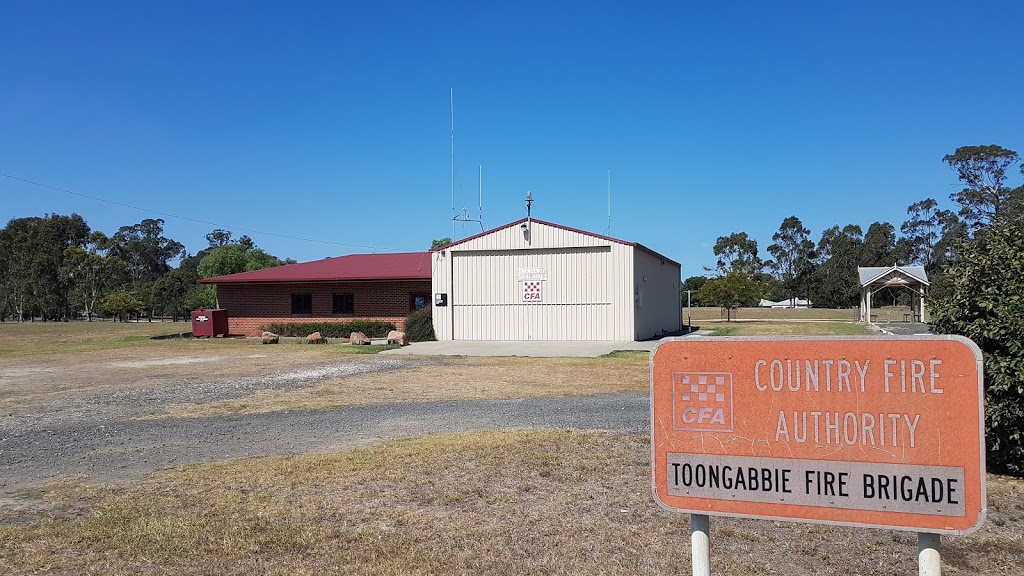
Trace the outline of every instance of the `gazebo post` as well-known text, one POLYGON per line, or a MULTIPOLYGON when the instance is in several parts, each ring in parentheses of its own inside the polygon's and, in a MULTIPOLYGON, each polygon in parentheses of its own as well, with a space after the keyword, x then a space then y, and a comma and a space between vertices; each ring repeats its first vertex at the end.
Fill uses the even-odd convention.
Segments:
POLYGON ((872 325, 871 318, 872 298, 873 292, 871 291, 869 286, 867 290, 866 307, 866 325, 872 325))
POLYGON ((923 285, 919 287, 920 302, 919 317, 919 321, 923 323, 926 322, 925 313, 925 290, 923 285))

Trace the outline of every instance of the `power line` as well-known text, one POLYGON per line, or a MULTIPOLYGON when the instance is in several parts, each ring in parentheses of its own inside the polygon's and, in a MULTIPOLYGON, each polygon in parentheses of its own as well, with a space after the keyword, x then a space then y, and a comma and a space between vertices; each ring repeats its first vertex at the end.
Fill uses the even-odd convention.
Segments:
POLYGON ((399 252, 404 250, 391 248, 383 248, 372 246, 344 243, 299 237, 217 223, 141 207, 110 200, 81 193, 6 174, 0 173, 2 177, 40 187, 100 202, 159 215, 180 220, 209 225, 218 228, 270 236, 285 239, 364 249, 399 252))

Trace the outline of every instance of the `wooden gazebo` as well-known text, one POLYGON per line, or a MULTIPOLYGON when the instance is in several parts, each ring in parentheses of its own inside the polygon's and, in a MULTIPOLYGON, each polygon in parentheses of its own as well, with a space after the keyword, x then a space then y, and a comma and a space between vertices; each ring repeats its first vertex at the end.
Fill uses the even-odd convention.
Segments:
POLYGON ((911 311, 905 321, 926 322, 925 299, 926 290, 930 284, 923 266, 902 266, 894 265, 890 267, 858 267, 861 297, 860 304, 860 321, 873 324, 871 311, 873 295, 884 288, 897 288, 909 290, 914 296, 911 300, 911 311))

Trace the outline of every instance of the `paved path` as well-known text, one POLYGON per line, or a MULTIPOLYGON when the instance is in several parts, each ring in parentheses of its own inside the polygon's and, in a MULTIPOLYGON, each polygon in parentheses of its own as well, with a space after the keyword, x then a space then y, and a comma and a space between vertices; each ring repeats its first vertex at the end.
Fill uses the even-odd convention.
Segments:
POLYGON ((896 335, 925 335, 930 334, 930 328, 928 324, 924 323, 885 323, 883 324, 875 324, 884 332, 896 335))
POLYGON ((597 357, 619 350, 651 350, 657 341, 629 341, 451 341, 417 342, 398 349, 380 352, 381 354, 396 355, 447 355, 470 356, 512 356, 535 357, 597 357))

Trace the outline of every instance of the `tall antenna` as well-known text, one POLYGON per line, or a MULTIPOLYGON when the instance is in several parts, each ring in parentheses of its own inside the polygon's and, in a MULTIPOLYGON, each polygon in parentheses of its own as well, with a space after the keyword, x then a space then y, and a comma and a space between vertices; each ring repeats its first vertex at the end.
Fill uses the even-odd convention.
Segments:
POLYGON ((468 209, 464 207, 462 210, 463 214, 460 216, 453 216, 453 230, 456 222, 461 222, 465 223, 472 222, 477 222, 481 228, 481 232, 485 232, 482 217, 482 164, 480 164, 479 173, 480 182, 479 219, 472 219, 468 213, 468 209))
POLYGON ((607 224, 606 235, 611 236, 611 209, 611 170, 609 167, 608 172, 608 219, 607 224))
POLYGON ((455 88, 450 88, 450 97, 452 116, 452 239, 455 240, 455 88))

